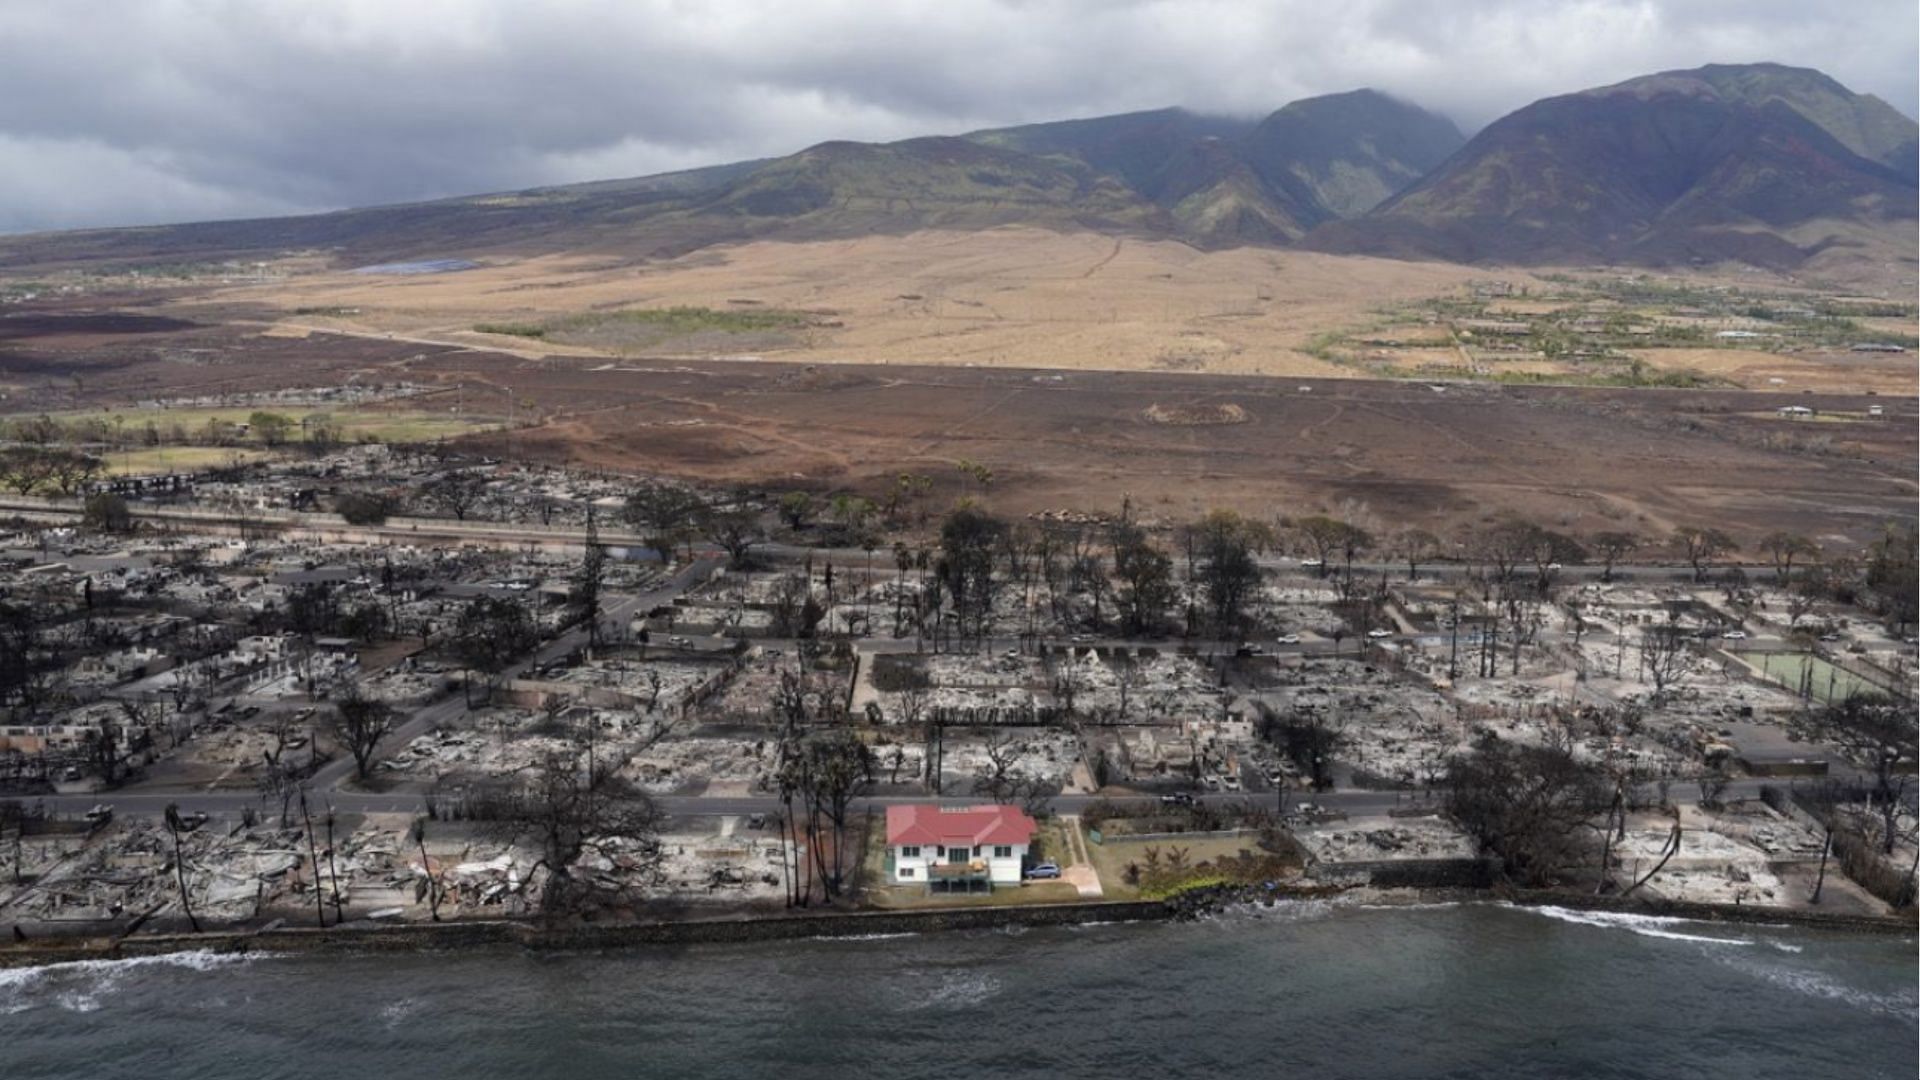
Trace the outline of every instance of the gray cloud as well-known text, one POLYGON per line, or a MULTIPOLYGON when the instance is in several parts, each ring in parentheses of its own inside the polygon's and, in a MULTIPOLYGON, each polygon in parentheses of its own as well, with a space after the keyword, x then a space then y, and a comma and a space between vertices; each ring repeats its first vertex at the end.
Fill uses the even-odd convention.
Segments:
POLYGON ((0 231, 156 222, 315 210, 645 173, 789 152, 828 138, 879 139, 1177 104, 1203 111, 1258 115, 1300 97, 1370 85, 1450 115, 1469 130, 1533 99, 1670 68, 1765 59, 1820 68, 1857 90, 1875 93, 1910 115, 1916 111, 1916 12, 1912 0, 1863 0, 1843 5, 1787 0, 1261 0, 925 0, 917 2, 834 0, 335 0, 320 4, 264 4, 243 0, 0 1, 0 231))

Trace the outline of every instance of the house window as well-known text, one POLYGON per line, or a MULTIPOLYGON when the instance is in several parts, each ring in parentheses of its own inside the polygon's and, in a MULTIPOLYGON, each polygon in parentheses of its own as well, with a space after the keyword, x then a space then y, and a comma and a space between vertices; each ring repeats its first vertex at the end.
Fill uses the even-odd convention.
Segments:
POLYGON ((917 858, 921 856, 921 848, 917 845, 902 845, 899 855, 903 858, 917 858))
POLYGON ((916 871, 914 867, 902 867, 898 869, 898 877, 903 880, 907 879, 911 879, 915 877, 916 871))
POLYGON ((972 849, 968 847, 947 847, 946 854, 949 862, 956 863, 965 861, 972 856, 972 849))
POLYGON ((1011 845, 996 845, 993 850, 993 857, 998 858, 1011 858, 1013 853, 1011 845))

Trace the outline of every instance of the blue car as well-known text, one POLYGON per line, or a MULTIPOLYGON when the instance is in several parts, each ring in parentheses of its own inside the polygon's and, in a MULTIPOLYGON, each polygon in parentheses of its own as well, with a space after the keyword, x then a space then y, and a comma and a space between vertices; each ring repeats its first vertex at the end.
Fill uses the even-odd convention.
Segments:
POLYGON ((1028 869, 1025 876, 1030 880, 1057 879, 1061 877, 1061 868, 1054 862, 1041 862, 1028 869))

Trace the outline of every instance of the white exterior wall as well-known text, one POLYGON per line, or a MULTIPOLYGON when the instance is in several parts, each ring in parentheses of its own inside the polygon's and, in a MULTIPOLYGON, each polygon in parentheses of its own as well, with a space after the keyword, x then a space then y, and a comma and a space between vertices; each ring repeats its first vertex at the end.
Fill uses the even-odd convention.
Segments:
MULTIPOLYGON (((936 854, 941 848, 935 845, 921 845, 919 857, 902 856, 903 846, 896 845, 892 849, 894 868, 892 879, 894 883, 923 883, 929 880, 928 866, 946 862, 945 858, 936 854), (900 870, 911 867, 913 875, 907 878, 901 877, 900 870)), ((1023 880, 1024 863, 1029 849, 1028 845, 1012 845, 1012 857, 996 858, 992 856, 994 845, 980 845, 981 857, 987 863, 990 880, 996 884, 1017 884, 1023 880)))
POLYGON ((911 883, 923 883, 929 879, 928 868, 934 860, 934 848, 929 846, 920 846, 921 855, 914 857, 901 856, 902 846, 895 846, 892 850, 894 861, 893 882, 898 883, 904 881, 911 883), (910 878, 901 878, 900 871, 905 868, 910 868, 914 871, 910 878))
POLYGON ((990 856, 993 849, 990 844, 986 849, 989 856, 987 860, 991 881, 996 884, 1018 884, 1022 879, 1024 863, 1028 850, 1028 845, 1012 845, 1013 856, 1009 858, 994 858, 990 856))

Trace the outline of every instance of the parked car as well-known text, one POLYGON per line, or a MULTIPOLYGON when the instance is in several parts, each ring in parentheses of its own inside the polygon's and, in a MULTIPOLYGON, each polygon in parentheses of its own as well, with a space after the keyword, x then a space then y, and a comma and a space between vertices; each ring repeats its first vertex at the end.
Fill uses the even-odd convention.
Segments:
POLYGON ((1188 806, 1193 806, 1196 801, 1194 795, 1187 793, 1173 793, 1160 796, 1160 802, 1165 805, 1188 806))
POLYGON ((1299 634, 1287 634, 1276 639, 1278 644, 1285 645, 1295 645, 1300 644, 1302 640, 1299 634))
POLYGON ((1748 636, 1745 631, 1737 630, 1729 630, 1722 634, 1723 640, 1745 640, 1748 636))
POLYGON ((1384 629, 1374 629, 1368 631, 1366 636, 1371 639, 1384 639, 1392 636, 1392 632, 1384 629))
POLYGON ((1061 877, 1061 869, 1055 862, 1041 862, 1028 869, 1025 876, 1030 880, 1057 879, 1061 877))
POLYGON ((1304 568, 1316 568, 1324 565, 1322 560, 1315 558, 1303 559, 1298 564, 1304 568))

